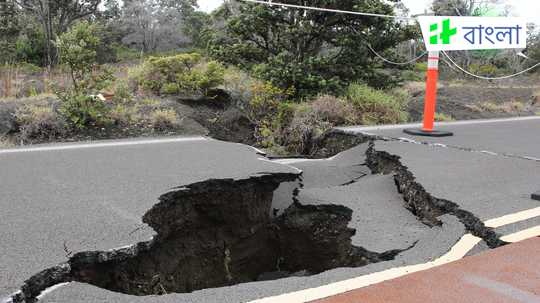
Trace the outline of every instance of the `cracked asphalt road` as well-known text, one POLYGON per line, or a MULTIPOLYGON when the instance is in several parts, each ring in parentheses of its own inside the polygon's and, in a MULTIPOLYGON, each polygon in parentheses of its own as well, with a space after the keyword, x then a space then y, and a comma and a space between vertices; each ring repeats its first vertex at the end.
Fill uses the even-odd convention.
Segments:
MULTIPOLYGON (((0 197, 2 228, 0 232, 0 298, 5 302, 24 285, 24 281, 40 271, 62 263, 76 252, 115 249, 149 239, 156 234, 140 220, 162 194, 175 187, 214 178, 243 178, 262 173, 304 171, 303 187, 298 194, 299 202, 305 204, 341 204, 353 209, 353 219, 348 226, 357 229, 352 244, 380 253, 393 249, 406 249, 393 260, 370 264, 360 268, 339 268, 308 277, 293 277, 280 280, 246 283, 228 287, 206 289, 187 294, 172 294, 148 297, 138 297, 112 292, 82 283, 71 283, 49 290, 40 298, 40 302, 103 301, 132 302, 245 302, 321 286, 393 268, 429 262, 447 253, 460 238, 469 232, 462 222, 452 213, 438 216, 441 226, 428 227, 404 207, 403 197, 398 191, 392 175, 371 174, 365 165, 367 144, 350 149, 330 159, 310 161, 286 160, 267 161, 250 147, 200 138, 180 138, 171 140, 122 141, 0 149, 0 197)), ((506 215, 539 207, 539 201, 530 199, 530 195, 540 189, 540 117, 483 122, 477 121, 437 124, 435 127, 454 132, 454 136, 441 138, 415 137, 402 133, 403 126, 346 128, 342 130, 353 135, 379 137, 373 144, 373 150, 399 156, 399 160, 431 197, 454 203, 483 222, 506 215)), ((538 217, 534 217, 495 228, 499 237, 540 225, 538 217)), ((276 192, 273 208, 282 209, 292 202, 291 190, 297 184, 283 184, 276 192)), ((481 241, 471 252, 480 252, 490 249, 481 241)))

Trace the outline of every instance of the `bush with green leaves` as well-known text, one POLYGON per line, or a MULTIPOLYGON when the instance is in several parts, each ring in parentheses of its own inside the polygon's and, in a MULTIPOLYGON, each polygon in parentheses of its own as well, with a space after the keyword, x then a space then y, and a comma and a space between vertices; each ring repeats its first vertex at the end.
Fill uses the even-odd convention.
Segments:
POLYGON ((95 49, 99 42, 95 34, 99 27, 99 24, 91 24, 86 21, 77 21, 76 25, 69 29, 56 40, 54 44, 61 52, 61 61, 68 66, 69 73, 71 80, 71 86, 67 87, 60 84, 55 86, 54 91, 60 100, 64 102, 59 112, 70 118, 78 128, 82 128, 90 119, 94 119, 100 123, 108 123, 113 122, 105 116, 108 109, 105 101, 92 95, 110 86, 116 78, 112 70, 105 65, 103 65, 98 68, 95 62, 96 53, 95 49))
POLYGON ((199 89, 203 89, 219 85, 224 83, 224 77, 225 69, 218 63, 214 61, 202 65, 203 57, 197 53, 191 54, 180 54, 175 56, 165 57, 150 57, 143 67, 133 73, 132 76, 142 89, 159 95, 163 93, 170 94, 176 94, 182 92, 191 92, 199 89))
POLYGON ((25 30, 24 34, 21 33, 19 37, 15 43, 13 57, 19 62, 27 62, 35 64, 43 64, 43 59, 45 55, 45 46, 43 40, 42 30, 39 24, 31 23, 25 30))
POLYGON ((425 77, 421 73, 409 70, 404 70, 401 75, 404 80, 407 81, 422 81, 425 77))
POLYGON ((475 63, 474 63, 470 65, 469 70, 471 72, 477 75, 479 75, 485 77, 494 77, 499 75, 499 69, 495 66, 493 64, 489 63, 479 66, 475 63))
POLYGON ((264 84, 263 82, 251 83, 251 91, 253 98, 249 104, 249 110, 248 114, 252 121, 256 124, 258 141, 265 147, 273 147, 280 144, 281 133, 283 128, 292 117, 292 111, 293 107, 291 102, 287 98, 293 96, 296 92, 294 87, 290 88, 285 92, 268 81, 264 84))
POLYGON ((381 90, 377 90, 365 84, 351 84, 348 89, 346 98, 352 105, 355 108, 357 120, 354 124, 367 124, 371 125, 378 124, 394 124, 407 122, 408 118, 408 114, 406 110, 406 105, 410 97, 406 95, 393 91, 386 92, 381 90))
POLYGON ((415 65, 414 70, 418 72, 426 72, 427 70, 428 65, 427 62, 417 62, 415 65))
POLYGON ((531 99, 530 101, 532 105, 539 104, 540 102, 540 91, 536 91, 532 93, 531 99))

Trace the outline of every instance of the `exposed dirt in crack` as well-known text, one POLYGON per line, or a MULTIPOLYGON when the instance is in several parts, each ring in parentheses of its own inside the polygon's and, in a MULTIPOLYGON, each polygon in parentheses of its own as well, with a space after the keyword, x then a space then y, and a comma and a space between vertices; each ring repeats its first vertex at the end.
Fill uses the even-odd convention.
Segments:
POLYGON ((356 267, 392 259, 403 250, 397 250, 379 254, 351 245, 351 237, 356 232, 347 227, 353 210, 339 205, 305 205, 295 202, 282 214, 274 219, 269 215, 274 191, 281 182, 291 182, 300 177, 300 173, 262 174, 248 179, 237 180, 226 179, 205 181, 181 187, 161 196, 159 201, 142 219, 158 233, 151 241, 142 242, 132 246, 113 250, 76 253, 68 262, 43 271, 29 279, 18 294, 13 297, 13 302, 33 302, 38 294, 48 287, 64 282, 76 281, 86 283, 117 292, 135 295, 146 295, 189 292, 200 289, 232 285, 240 283, 280 278, 295 275, 309 275, 340 267, 356 267))
POLYGON ((393 173, 396 184, 400 193, 404 196, 406 208, 421 219, 423 223, 434 226, 443 224, 436 218, 444 214, 450 214, 455 216, 459 219, 469 232, 476 236, 481 238, 487 243, 490 248, 496 248, 508 244, 500 240, 500 236, 491 228, 485 226, 480 219, 473 214, 460 208, 458 205, 450 201, 434 197, 425 190, 422 185, 415 181, 414 175, 399 161, 400 157, 383 151, 377 151, 371 142, 370 146, 366 153, 367 157, 367 165, 375 172, 386 174, 393 173))
MULTIPOLYGON (((332 268, 359 266, 392 259, 403 250, 390 251, 382 254, 376 254, 350 244, 350 238, 354 231, 346 227, 350 217, 349 208, 332 205, 317 207, 295 203, 273 222, 268 216, 272 192, 283 179, 272 177, 264 181, 251 179, 244 184, 229 180, 216 180, 190 185, 162 196, 161 202, 145 215, 144 221, 159 232, 155 239, 126 248, 108 251, 78 253, 67 262, 41 272, 29 279, 14 298, 14 302, 32 301, 39 292, 55 284, 67 281, 79 281, 92 284, 115 291, 139 295, 185 292, 208 287, 216 287, 263 279, 265 274, 279 271, 278 278, 300 271, 302 275, 315 274, 332 268), (217 206, 240 202, 238 206, 227 211, 217 206), (211 225, 211 230, 202 230, 211 225), (256 199, 258 206, 252 207, 256 199), (218 197, 221 202, 212 199, 218 197)), ((37 140, 32 143, 154 136, 166 136, 182 134, 209 134, 217 139, 253 144, 252 125, 243 112, 227 103, 208 104, 206 99, 196 96, 187 99, 169 98, 163 100, 184 114, 183 124, 179 128, 158 132, 144 124, 127 127, 119 125, 104 126, 92 125, 84 130, 68 133, 68 137, 37 140)), ((505 244, 491 228, 486 228, 480 220, 454 203, 431 196, 400 161, 399 157, 369 148, 368 153, 369 167, 375 172, 388 174, 393 173, 397 187, 405 199, 407 208, 429 226, 436 226, 442 223, 436 218, 445 213, 458 217, 471 233, 482 238, 492 249, 505 244)), ((311 156, 322 158, 331 156, 362 143, 377 139, 354 135, 332 129, 313 140, 311 156)), ((477 116, 467 107, 460 116, 453 114, 456 119, 486 118, 508 116, 531 115, 533 108, 528 112, 493 113, 485 112, 477 116)), ((451 88, 439 92, 437 103, 443 113, 455 113, 451 106, 465 107, 451 100, 445 102, 444 95, 453 92, 451 88)), ((481 93, 481 89, 459 89, 462 94, 481 93)), ((532 91, 524 90, 522 96, 526 97, 532 91)), ((411 105, 411 113, 416 109, 411 105)))

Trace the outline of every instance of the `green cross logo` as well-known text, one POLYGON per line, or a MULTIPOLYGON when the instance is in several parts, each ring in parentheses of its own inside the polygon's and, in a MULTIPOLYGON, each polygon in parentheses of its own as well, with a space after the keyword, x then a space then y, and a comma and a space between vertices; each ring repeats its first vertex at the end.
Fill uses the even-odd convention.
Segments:
MULTIPOLYGON (((450 37, 457 34, 457 28, 450 29, 450 19, 447 19, 442 22, 442 31, 440 35, 436 35, 430 36, 430 43, 431 45, 436 44, 434 45, 438 44, 438 39, 442 40, 442 44, 450 44, 450 37)), ((438 23, 437 23, 430 25, 430 32, 434 32, 434 31, 438 30, 438 23)))

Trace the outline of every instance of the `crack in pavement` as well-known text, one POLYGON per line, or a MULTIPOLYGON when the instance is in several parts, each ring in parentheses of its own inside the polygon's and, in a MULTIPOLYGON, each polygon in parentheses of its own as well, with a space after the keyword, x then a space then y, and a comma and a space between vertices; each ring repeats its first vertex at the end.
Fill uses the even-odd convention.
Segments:
MULTIPOLYGON (((343 183, 339 183, 339 178, 332 179, 336 184, 329 184, 322 189, 329 192, 331 188, 349 189, 369 181, 369 178, 378 178, 377 173, 387 174, 379 178, 392 178, 394 182, 394 188, 402 195, 401 202, 405 201, 405 207, 424 224, 435 229, 443 227, 446 223, 445 215, 450 215, 456 218, 465 226, 466 230, 481 238, 492 248, 506 244, 492 228, 483 222, 471 212, 465 210, 458 204, 449 200, 436 198, 426 191, 422 184, 418 182, 410 170, 400 161, 400 157, 389 153, 383 150, 377 150, 374 143, 361 147, 357 147, 358 151, 363 149, 366 158, 359 164, 336 165, 331 161, 339 161, 341 157, 334 157, 329 160, 311 161, 321 163, 333 163, 325 167, 338 170, 370 168, 371 174, 358 173, 361 177, 355 178, 356 174, 348 171, 343 171, 343 176, 350 181, 343 183)), ((36 287, 42 290, 48 290, 51 284, 60 285, 66 275, 66 271, 71 272, 75 263, 75 257, 80 258, 76 261, 92 263, 98 260, 102 263, 112 260, 116 261, 135 257, 155 244, 155 238, 139 250, 138 245, 132 245, 104 252, 78 253, 67 262, 44 271, 33 277, 39 276, 40 279, 48 279, 52 283, 27 283, 21 292, 13 294, 13 298, 24 300, 24 293, 31 287, 36 287)), ((330 199, 312 198, 321 196, 317 194, 317 187, 324 183, 311 183, 305 180, 307 169, 303 173, 304 181, 293 185, 296 189, 288 203, 306 214, 316 211, 338 210, 334 206, 340 206, 342 201, 334 201, 332 205, 326 204, 330 199), (307 188, 304 183, 308 184, 307 188)), ((414 241, 401 249, 383 249, 378 252, 367 249, 359 245, 355 245, 356 254, 364 256, 372 262, 394 260, 399 254, 413 249, 420 241, 414 241)), ((478 153, 487 153, 481 151, 467 150, 439 144, 430 144, 418 142, 411 142, 412 140, 397 140, 397 141, 450 149, 455 149, 478 153)), ((176 187, 176 193, 181 193, 188 189, 197 189, 197 185, 176 187)), ((344 208, 334 214, 346 217, 350 216, 344 208)), ((288 161, 288 165, 299 163, 308 164, 310 160, 288 161)), ((394 139, 382 138, 371 137, 372 141, 395 141, 394 139)), ((399 227, 408 226, 415 226, 413 222, 405 222, 399 227)), ((276 220, 280 215, 276 210, 275 215, 276 220)), ((159 283, 160 287, 165 291, 164 284, 159 283)), ((134 233, 141 228, 137 228, 128 234, 134 233)), ((496 154, 494 155, 509 157, 508 155, 496 154)), ((164 275, 159 279, 168 279, 164 275)), ((64 244, 64 251, 69 251, 64 244)), ((539 161, 533 158, 528 160, 539 161)), ((355 203, 353 198, 350 203, 355 203)), ((159 232, 157 237, 162 237, 159 232)), ((230 252, 226 256, 230 258, 230 252)))

